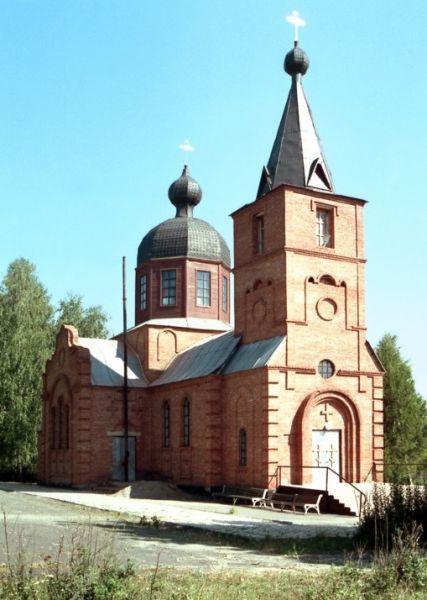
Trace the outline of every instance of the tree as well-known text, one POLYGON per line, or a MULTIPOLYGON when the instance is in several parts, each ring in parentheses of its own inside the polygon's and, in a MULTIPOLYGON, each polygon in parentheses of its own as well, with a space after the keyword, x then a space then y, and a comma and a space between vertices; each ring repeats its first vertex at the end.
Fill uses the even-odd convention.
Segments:
POLYGON ((0 289, 0 470, 17 472, 22 475, 23 470, 34 465, 37 451, 37 432, 40 421, 41 409, 42 374, 47 360, 53 349, 53 310, 46 290, 35 274, 35 267, 27 260, 22 258, 10 263, 0 289))
POLYGON ((56 319, 56 331, 62 324, 72 325, 77 328, 80 337, 105 338, 109 335, 106 326, 108 318, 100 306, 93 306, 86 308, 83 307, 81 296, 69 293, 66 298, 60 301, 56 319))
POLYGON ((411 482, 417 471, 416 467, 406 466, 427 463, 427 409, 425 400, 417 393, 410 365, 402 358, 395 335, 385 334, 377 346, 377 352, 386 372, 384 379, 384 422, 386 481, 411 482))

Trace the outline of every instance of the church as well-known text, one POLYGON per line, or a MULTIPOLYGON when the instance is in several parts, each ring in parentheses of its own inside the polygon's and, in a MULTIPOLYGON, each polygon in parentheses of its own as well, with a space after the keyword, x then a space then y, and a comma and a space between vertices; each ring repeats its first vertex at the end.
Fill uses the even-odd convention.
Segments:
POLYGON ((54 354, 47 363, 44 378, 42 426, 39 436, 38 481, 47 484, 87 487, 114 481, 156 478, 182 485, 212 490, 223 485, 271 487, 290 483, 324 489, 326 477, 348 482, 383 481, 383 439, 382 366, 366 338, 365 307, 364 200, 336 193, 302 84, 310 62, 297 41, 285 58, 284 69, 290 77, 290 91, 267 164, 263 166, 256 197, 233 213, 234 267, 225 241, 212 225, 200 219, 202 190, 185 165, 181 175, 170 186, 171 217, 145 234, 138 248, 135 276, 135 326, 110 340, 82 338, 73 326, 64 326, 58 334, 54 354), (234 326, 231 321, 231 273, 234 278, 234 326))

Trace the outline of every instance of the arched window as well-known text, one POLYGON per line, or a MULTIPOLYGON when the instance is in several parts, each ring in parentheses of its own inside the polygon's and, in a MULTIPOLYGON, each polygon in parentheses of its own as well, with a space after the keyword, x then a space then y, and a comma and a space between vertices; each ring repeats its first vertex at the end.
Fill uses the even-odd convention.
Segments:
POLYGON ((170 448, 170 404, 166 401, 163 405, 163 448, 170 448))
POLYGON ((242 428, 239 432, 239 466, 246 466, 247 464, 247 437, 246 430, 242 428))
POLYGON ((190 404, 189 400, 185 397, 183 404, 183 411, 182 416, 183 414, 182 444, 185 448, 190 446, 190 404))

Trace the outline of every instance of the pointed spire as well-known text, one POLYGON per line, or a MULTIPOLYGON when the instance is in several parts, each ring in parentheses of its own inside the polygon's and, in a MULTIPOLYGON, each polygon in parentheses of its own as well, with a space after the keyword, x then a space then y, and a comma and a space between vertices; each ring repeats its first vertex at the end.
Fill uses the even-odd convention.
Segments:
POLYGON ((298 45, 297 39, 293 49, 285 56, 284 69, 292 78, 292 83, 284 111, 276 136, 268 163, 263 169, 257 195, 257 199, 282 184, 286 184, 329 191, 333 191, 332 178, 325 159, 309 106, 302 87, 301 78, 308 70, 309 62, 308 56, 298 45))

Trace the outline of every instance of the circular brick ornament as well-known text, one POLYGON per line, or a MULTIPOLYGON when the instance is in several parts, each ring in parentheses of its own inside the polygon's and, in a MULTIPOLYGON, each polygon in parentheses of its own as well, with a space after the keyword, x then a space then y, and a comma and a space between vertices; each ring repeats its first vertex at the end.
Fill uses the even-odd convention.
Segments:
POLYGON ((331 321, 335 316, 337 312, 337 305, 333 299, 329 298, 322 298, 317 301, 316 309, 318 316, 323 320, 327 321, 331 321))

